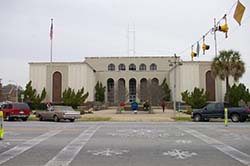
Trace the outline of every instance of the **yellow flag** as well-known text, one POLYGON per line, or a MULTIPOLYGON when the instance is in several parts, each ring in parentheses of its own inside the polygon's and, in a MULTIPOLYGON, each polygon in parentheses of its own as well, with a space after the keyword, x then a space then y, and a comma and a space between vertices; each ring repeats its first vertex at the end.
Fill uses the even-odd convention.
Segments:
POLYGON ((242 3, 241 4, 239 0, 238 1, 234 14, 234 18, 239 24, 240 25, 241 25, 241 21, 245 10, 245 7, 242 3))

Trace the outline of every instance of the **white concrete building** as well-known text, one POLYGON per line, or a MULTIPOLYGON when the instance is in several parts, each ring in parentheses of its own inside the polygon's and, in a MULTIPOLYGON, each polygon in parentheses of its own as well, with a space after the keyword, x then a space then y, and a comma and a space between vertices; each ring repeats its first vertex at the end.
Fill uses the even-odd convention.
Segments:
POLYGON ((115 103, 120 96, 121 91, 125 91, 122 94, 123 95, 122 100, 143 100, 140 96, 143 90, 142 86, 150 80, 152 83, 161 84, 165 77, 172 93, 172 97, 176 96, 176 101, 181 101, 181 92, 186 90, 193 91, 194 87, 198 87, 207 90, 210 94, 210 101, 223 101, 225 90, 225 83, 218 79, 214 80, 211 76, 210 66, 212 62, 198 62, 186 61, 182 62, 182 65, 178 65, 175 67, 169 65, 176 61, 180 61, 179 57, 161 56, 139 56, 137 57, 89 57, 83 62, 67 62, 59 63, 61 62, 45 63, 29 63, 30 67, 30 79, 32 82, 32 86, 40 93, 45 86, 47 93, 46 101, 61 102, 62 92, 69 87, 77 90, 84 87, 85 92, 89 91, 89 96, 86 101, 94 101, 95 86, 98 80, 106 87, 106 102, 115 103), (176 82, 176 90, 174 90, 174 82, 176 82))

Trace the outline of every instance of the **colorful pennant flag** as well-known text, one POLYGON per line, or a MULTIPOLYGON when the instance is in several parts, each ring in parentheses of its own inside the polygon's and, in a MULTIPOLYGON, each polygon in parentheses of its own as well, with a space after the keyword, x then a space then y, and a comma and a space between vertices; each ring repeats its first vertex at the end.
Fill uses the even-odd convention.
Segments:
POLYGON ((234 14, 234 18, 239 24, 240 25, 241 25, 241 21, 245 10, 245 7, 242 3, 241 4, 239 0, 238 1, 234 14))

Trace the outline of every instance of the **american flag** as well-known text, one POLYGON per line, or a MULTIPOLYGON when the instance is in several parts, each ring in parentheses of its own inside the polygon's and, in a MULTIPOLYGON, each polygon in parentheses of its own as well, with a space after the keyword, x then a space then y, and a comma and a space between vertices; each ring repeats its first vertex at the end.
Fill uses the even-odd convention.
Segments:
POLYGON ((53 38, 53 19, 51 19, 51 23, 50 32, 50 40, 54 39, 53 38))

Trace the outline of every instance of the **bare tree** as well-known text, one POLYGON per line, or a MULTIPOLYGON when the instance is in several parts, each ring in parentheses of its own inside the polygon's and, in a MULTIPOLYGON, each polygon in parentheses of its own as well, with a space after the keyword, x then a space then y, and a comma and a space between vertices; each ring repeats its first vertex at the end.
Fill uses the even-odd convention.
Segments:
POLYGON ((128 101, 128 95, 129 97, 128 92, 128 91, 124 84, 119 83, 119 81, 117 81, 117 85, 119 85, 115 87, 115 100, 117 103, 126 102, 128 101))
POLYGON ((161 87, 158 83, 154 82, 153 83, 151 79, 148 79, 146 84, 145 85, 141 84, 138 86, 140 87, 138 91, 138 98, 143 102, 148 101, 150 105, 159 105, 164 95, 161 87))

